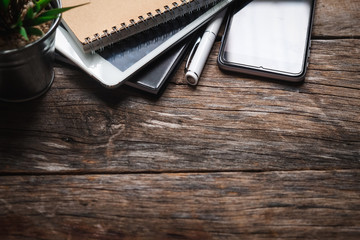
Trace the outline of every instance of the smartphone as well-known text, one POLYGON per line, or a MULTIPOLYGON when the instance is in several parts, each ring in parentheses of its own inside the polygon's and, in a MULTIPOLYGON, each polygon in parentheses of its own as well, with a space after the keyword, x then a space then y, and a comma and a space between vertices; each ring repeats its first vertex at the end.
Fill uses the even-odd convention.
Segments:
POLYGON ((314 14, 315 0, 254 0, 243 3, 240 1, 234 4, 229 16, 223 37, 218 59, 218 63, 220 68, 227 70, 277 79, 296 82, 304 80, 308 63, 311 41, 311 33, 314 14))

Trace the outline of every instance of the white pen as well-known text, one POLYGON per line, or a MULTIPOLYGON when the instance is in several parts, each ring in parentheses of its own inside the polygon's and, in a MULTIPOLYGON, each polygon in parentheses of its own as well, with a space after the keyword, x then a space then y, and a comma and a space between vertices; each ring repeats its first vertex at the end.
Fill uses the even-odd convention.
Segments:
POLYGON ((185 77, 189 85, 197 85, 199 79, 202 71, 209 55, 221 25, 226 12, 226 9, 218 13, 214 18, 208 25, 201 39, 196 42, 192 51, 191 52, 185 68, 186 72, 185 77), (197 45, 198 46, 194 55, 192 59, 193 52, 197 45))

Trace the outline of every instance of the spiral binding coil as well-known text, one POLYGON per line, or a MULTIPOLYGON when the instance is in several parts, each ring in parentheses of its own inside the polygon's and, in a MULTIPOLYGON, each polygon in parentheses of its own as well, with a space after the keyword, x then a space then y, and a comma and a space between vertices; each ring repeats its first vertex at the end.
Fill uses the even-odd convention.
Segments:
POLYGON ((85 52, 93 52, 107 46, 140 32, 146 30, 150 28, 174 19, 179 16, 182 16, 187 13, 198 10, 204 7, 215 4, 221 0, 180 0, 180 3, 176 2, 173 2, 171 7, 167 5, 164 7, 163 11, 160 9, 156 9, 155 14, 148 12, 146 17, 142 16, 138 16, 138 20, 132 19, 129 20, 129 24, 123 23, 120 24, 121 27, 113 26, 111 30, 105 29, 101 34, 95 33, 92 38, 88 37, 84 39, 83 46, 85 52))

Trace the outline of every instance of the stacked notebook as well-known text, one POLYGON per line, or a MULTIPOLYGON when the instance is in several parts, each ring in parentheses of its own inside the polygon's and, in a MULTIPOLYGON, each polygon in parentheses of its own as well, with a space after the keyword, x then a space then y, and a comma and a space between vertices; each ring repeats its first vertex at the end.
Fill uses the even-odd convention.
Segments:
POLYGON ((189 36, 205 24, 218 12, 230 4, 233 0, 90 0, 62 0, 63 7, 90 2, 89 4, 71 10, 63 14, 63 24, 64 28, 60 27, 57 34, 56 43, 57 50, 76 65, 88 73, 105 86, 111 88, 116 87, 124 83, 156 94, 161 86, 179 62, 189 44, 189 36), (142 74, 142 72, 152 72, 152 74, 142 74))

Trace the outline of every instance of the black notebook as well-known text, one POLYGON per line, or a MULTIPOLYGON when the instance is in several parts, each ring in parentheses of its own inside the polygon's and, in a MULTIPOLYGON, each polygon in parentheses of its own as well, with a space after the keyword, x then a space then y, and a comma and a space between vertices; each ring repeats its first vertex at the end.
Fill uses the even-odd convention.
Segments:
MULTIPOLYGON (((124 84, 147 92, 153 94, 158 94, 162 88, 164 84, 168 81, 178 68, 182 61, 192 41, 187 40, 175 46, 166 53, 143 69, 127 81, 124 84)), ((56 60, 65 63, 75 66, 77 65, 72 62, 60 53, 56 51, 56 60)))
POLYGON ((167 53, 163 55, 136 74, 129 80, 125 82, 125 84, 141 90, 155 94, 159 93, 159 92, 166 81, 168 81, 178 68, 182 61, 188 48, 190 45, 190 41, 179 44, 172 49, 167 53))

